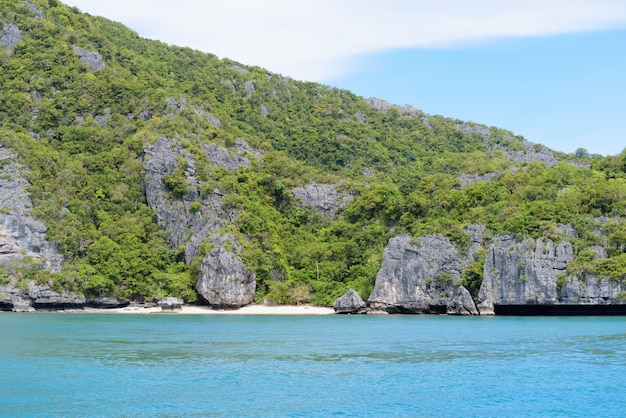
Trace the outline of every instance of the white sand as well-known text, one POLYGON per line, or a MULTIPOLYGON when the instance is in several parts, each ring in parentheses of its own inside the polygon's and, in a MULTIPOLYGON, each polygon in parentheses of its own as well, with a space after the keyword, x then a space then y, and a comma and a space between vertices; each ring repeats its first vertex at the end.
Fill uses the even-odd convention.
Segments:
POLYGON ((293 306, 291 305, 283 306, 248 305, 238 309, 229 310, 219 309, 215 309, 205 306, 197 306, 183 305, 182 309, 171 311, 164 311, 159 307, 152 307, 148 308, 135 306, 131 306, 123 308, 107 309, 86 309, 74 312, 93 313, 130 314, 146 314, 161 313, 202 315, 327 315, 334 314, 333 308, 307 305, 293 306))
POLYGON ((333 308, 306 305, 294 306, 290 305, 286 306, 248 305, 235 310, 215 310, 209 307, 195 306, 185 306, 177 313, 184 314, 207 314, 230 315, 325 315, 334 314, 333 308))

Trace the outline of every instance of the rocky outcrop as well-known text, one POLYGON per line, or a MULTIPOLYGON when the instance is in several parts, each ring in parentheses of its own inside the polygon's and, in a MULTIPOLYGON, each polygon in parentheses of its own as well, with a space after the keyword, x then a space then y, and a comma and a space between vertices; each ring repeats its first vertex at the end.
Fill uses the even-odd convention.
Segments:
POLYGON ((501 148, 504 156, 517 163, 536 161, 542 162, 549 167, 558 163, 558 161, 550 150, 542 145, 532 143, 524 140, 521 144, 526 150, 512 150, 504 148, 501 148))
POLYGON ((310 183, 302 187, 297 187, 292 189, 293 196, 301 201, 303 205, 314 208, 319 213, 327 218, 331 218, 335 215, 337 210, 345 206, 355 197, 353 194, 341 191, 338 184, 324 184, 310 183))
POLYGON ((195 114, 207 120, 214 126, 218 128, 222 128, 222 122, 216 117, 207 111, 201 108, 190 103, 188 99, 182 96, 180 96, 178 100, 172 97, 167 98, 165 103, 166 107, 165 112, 166 116, 172 117, 184 110, 188 108, 192 109, 195 114))
POLYGON ((217 191, 201 197, 198 187, 200 183, 195 176, 195 156, 184 149, 179 140, 162 137, 153 143, 145 147, 143 160, 146 173, 144 180, 145 193, 149 206, 156 211, 157 223, 166 233, 167 238, 173 248, 184 247, 186 260, 189 264, 196 255, 203 240, 234 219, 234 212, 224 209, 221 204, 222 195, 217 191), (185 163, 184 174, 187 185, 187 193, 179 198, 173 198, 166 185, 164 178, 171 175, 178 166, 185 163))
POLYGON ((486 143, 490 139, 491 135, 491 131, 488 127, 481 125, 462 123, 456 123, 456 128, 468 136, 473 136, 471 135, 478 134, 486 143))
POLYGON ((4 23, 2 29, 0 33, 0 44, 5 45, 10 53, 16 45, 20 43, 22 39, 22 35, 19 27, 14 24, 10 23, 4 23))
MULTIPOLYGON (((375 287, 368 300, 370 307, 392 313, 444 313, 461 309, 454 307, 460 304, 459 300, 466 302, 459 294, 461 263, 459 255, 448 239, 440 236, 425 236, 415 239, 405 234, 391 238, 385 250, 382 266, 376 277, 375 287), (456 297, 457 301, 452 305, 456 297)), ((471 306, 468 310, 472 311, 471 306)))
POLYGON ((478 308, 482 314, 493 314, 496 305, 537 305, 558 303, 557 282, 557 276, 565 272, 568 263, 573 260, 573 250, 571 244, 566 241, 556 244, 548 239, 531 239, 521 240, 509 235, 503 235, 495 238, 489 249, 484 268, 482 284, 478 296, 478 308))
POLYGON ((196 289, 203 299, 210 305, 217 308, 238 308, 252 302, 256 288, 255 274, 246 269, 238 255, 241 248, 231 235, 220 235, 213 238, 217 246, 205 256, 201 266, 201 276, 196 285, 196 289))
POLYGON ((351 289, 342 296, 335 300, 333 306, 335 313, 346 314, 351 314, 358 313, 366 308, 367 304, 366 303, 355 290, 351 289))
POLYGON ((401 114, 413 116, 417 115, 421 115, 425 116, 425 113, 420 110, 409 105, 405 105, 401 106, 389 103, 387 101, 375 98, 370 98, 366 100, 370 106, 376 110, 386 112, 391 109, 395 109, 401 114))
MULTIPOLYGON (((184 248, 187 264, 196 256, 204 257, 200 266, 201 274, 195 288, 207 304, 217 307, 228 308, 235 308, 251 303, 256 289, 255 275, 246 269, 238 254, 242 251, 233 236, 221 234, 217 231, 235 220, 235 212, 224 208, 221 204, 222 194, 217 190, 202 197, 198 189, 199 181, 195 176, 195 156, 186 150, 178 140, 162 137, 153 143, 145 147, 144 166, 146 170, 145 181, 145 188, 148 204, 155 210, 159 226, 166 231, 166 235, 173 248, 184 248), (180 167, 184 163, 184 180, 188 186, 185 194, 176 198, 171 195, 164 180, 180 167), (208 254, 199 253, 203 240, 214 246, 208 254)), ((238 154, 233 157, 225 149, 209 145, 204 147, 210 161, 225 168, 234 169, 249 164, 249 160, 242 156, 244 152, 256 155, 242 139, 237 142, 238 154)))
POLYGON ((28 1, 25 1, 26 6, 28 7, 29 11, 35 15, 35 19, 38 20, 44 20, 45 16, 42 10, 41 10, 34 4, 28 1))
POLYGON ((484 174, 480 175, 476 175, 460 174, 457 177, 459 184, 458 188, 461 189, 465 188, 468 185, 480 181, 490 182, 497 178, 500 174, 500 172, 493 172, 484 174))
MULTIPOLYGON (((573 247, 569 240, 577 235, 571 226, 562 224, 559 228, 564 238, 560 243, 547 238, 522 239, 505 233, 490 239, 484 225, 470 225, 464 229, 468 237, 467 245, 462 253, 457 252, 448 239, 440 236, 425 236, 418 238, 402 235, 391 238, 385 250, 382 266, 376 277, 375 287, 368 300, 370 309, 381 310, 391 313, 444 313, 456 315, 492 315, 500 313, 521 315, 544 314, 621 314, 626 312, 626 302, 622 296, 626 290, 621 281, 591 276, 583 278, 573 275, 567 275, 567 265, 574 260, 573 247), (461 285, 460 275, 466 267, 478 261, 477 254, 486 254, 482 275, 482 282, 475 301, 467 289, 461 285), (602 307, 594 311, 592 307, 602 307)), ((605 256, 604 247, 593 247, 594 251, 600 259, 605 256)))
POLYGON ((0 176, 0 266, 8 266, 27 258, 32 262, 40 263, 42 268, 46 268, 54 272, 60 272, 63 261, 63 257, 57 253, 56 246, 45 239, 47 228, 43 223, 30 217, 30 213, 32 209, 32 201, 26 191, 28 168, 18 163, 14 154, 4 146, 0 145, 0 166, 2 166, 2 176, 0 176))
POLYGON ((74 46, 72 48, 77 55, 80 61, 84 63, 93 71, 99 71, 105 68, 104 60, 100 53, 86 49, 74 46))
POLYGON ((261 153, 252 149, 245 140, 240 138, 235 141, 236 152, 235 154, 231 154, 228 149, 219 146, 213 143, 203 145, 203 149, 206 153, 208 160, 213 164, 219 167, 222 167, 232 171, 242 167, 246 168, 250 166, 250 160, 245 156, 248 155, 256 158, 260 157, 261 153))
POLYGON ((41 285, 31 281, 28 285, 27 289, 17 288, 10 284, 4 286, 0 286, 0 311, 27 312, 40 311, 79 310, 87 308, 104 309, 121 308, 129 305, 131 303, 126 299, 122 299, 106 297, 87 298, 81 295, 65 291, 59 291, 55 290, 48 285, 41 285))

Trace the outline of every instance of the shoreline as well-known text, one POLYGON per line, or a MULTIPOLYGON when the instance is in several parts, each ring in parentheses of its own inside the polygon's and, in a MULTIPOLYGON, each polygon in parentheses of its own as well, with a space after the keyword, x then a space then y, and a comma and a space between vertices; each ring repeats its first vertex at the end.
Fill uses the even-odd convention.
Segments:
POLYGON ((189 315, 298 315, 302 316, 325 315, 335 315, 334 309, 329 307, 306 305, 287 305, 269 306, 252 304, 236 309, 214 309, 209 306, 183 305, 180 309, 168 310, 164 310, 160 307, 127 306, 129 307, 106 309, 87 308, 80 310, 72 310, 58 311, 56 312, 75 313, 117 314, 166 314, 189 315))

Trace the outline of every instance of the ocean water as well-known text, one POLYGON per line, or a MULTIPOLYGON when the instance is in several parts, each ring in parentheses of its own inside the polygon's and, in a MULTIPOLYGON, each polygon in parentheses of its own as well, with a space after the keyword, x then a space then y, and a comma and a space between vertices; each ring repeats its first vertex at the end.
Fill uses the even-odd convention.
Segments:
POLYGON ((0 416, 89 417, 109 416, 138 417, 326 417, 391 417, 616 416, 626 416, 626 317, 505 317, 471 318, 436 316, 218 316, 73 314, 4 314, 0 314, 0 416))

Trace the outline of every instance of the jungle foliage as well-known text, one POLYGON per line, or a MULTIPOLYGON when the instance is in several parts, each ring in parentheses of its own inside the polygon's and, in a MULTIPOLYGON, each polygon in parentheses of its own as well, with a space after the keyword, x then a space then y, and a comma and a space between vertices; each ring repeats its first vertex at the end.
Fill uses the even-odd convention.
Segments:
MULTIPOLYGON (((559 224, 572 224, 576 230, 576 259, 570 266, 571 274, 596 273, 621 281, 626 275, 626 153, 605 157, 579 150, 573 155, 557 154, 559 162, 549 167, 539 161, 513 163, 506 152, 523 150, 523 138, 491 126, 488 136, 464 132, 459 126, 480 126, 393 106, 381 111, 351 92, 309 82, 302 82, 194 50, 144 39, 118 23, 82 13, 55 0, 30 0, 46 17, 39 20, 23 0, 0 2, 0 25, 14 23, 22 32, 22 40, 10 52, 0 45, 0 142, 16 150, 30 170, 29 185, 35 216, 48 226, 48 237, 67 258, 63 274, 49 276, 56 286, 93 295, 115 295, 143 300, 170 295, 196 300, 197 263, 185 264, 179 250, 170 248, 143 193, 143 147, 161 135, 179 139, 189 151, 197 153, 202 144, 212 143, 231 148, 239 137, 264 154, 249 167, 227 172, 199 159, 197 171, 204 190, 221 189, 226 206, 237 209, 236 233, 243 237, 243 261, 257 274, 257 300, 269 299, 279 303, 309 302, 327 305, 351 287, 365 297, 371 292, 387 240, 397 233, 446 235, 462 250, 467 244, 465 225, 484 223, 492 234, 508 232, 524 236, 562 239, 559 224), (290 190, 310 182, 341 184, 357 196, 332 220, 298 204, 290 190), (100 52, 106 67, 95 72, 77 58, 72 46, 100 52), (494 173, 490 181, 475 181, 461 187, 460 173, 476 176, 494 173), (588 249, 595 244, 609 247, 607 258, 599 259, 588 249), (188 103, 183 109, 173 112, 167 103, 170 98, 188 103), (219 128, 205 113, 220 120, 219 128)), ((173 200, 185 195, 188 185, 180 171, 164 179, 173 200)), ((474 294, 480 284, 482 260, 468 267, 462 278, 474 294)))

